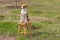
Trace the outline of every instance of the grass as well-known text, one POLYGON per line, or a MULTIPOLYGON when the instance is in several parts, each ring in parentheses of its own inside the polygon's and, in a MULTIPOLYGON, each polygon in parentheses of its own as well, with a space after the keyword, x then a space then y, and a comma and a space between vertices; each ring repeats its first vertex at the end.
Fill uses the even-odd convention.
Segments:
POLYGON ((15 14, 20 13, 20 10, 19 9, 15 9, 11 11, 13 12, 11 13, 17 13, 15 14))
POLYGON ((0 36, 1 34, 4 35, 4 34, 7 35, 5 34, 10 35, 14 35, 12 34, 16 35, 17 31, 17 23, 9 22, 0 22, 0 36))

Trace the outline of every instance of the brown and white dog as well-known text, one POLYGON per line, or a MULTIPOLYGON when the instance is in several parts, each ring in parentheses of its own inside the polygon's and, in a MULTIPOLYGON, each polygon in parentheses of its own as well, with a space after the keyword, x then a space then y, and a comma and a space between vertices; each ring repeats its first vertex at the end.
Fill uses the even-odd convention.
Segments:
POLYGON ((26 7, 28 6, 26 4, 22 4, 21 7, 21 12, 20 19, 20 23, 24 23, 22 22, 26 23, 30 20, 29 19, 26 7))
POLYGON ((18 24, 18 33, 19 35, 20 31, 21 26, 23 28, 23 32, 22 33, 26 35, 26 29, 29 24, 29 19, 28 14, 26 9, 27 5, 26 4, 22 4, 21 7, 21 11, 20 18, 20 22, 18 24))

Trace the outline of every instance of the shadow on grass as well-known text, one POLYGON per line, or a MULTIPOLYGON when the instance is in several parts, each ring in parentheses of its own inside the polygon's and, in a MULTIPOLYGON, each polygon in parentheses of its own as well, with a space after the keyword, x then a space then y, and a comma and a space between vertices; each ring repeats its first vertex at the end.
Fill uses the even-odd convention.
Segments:
POLYGON ((40 29, 38 27, 32 27, 32 30, 40 29))

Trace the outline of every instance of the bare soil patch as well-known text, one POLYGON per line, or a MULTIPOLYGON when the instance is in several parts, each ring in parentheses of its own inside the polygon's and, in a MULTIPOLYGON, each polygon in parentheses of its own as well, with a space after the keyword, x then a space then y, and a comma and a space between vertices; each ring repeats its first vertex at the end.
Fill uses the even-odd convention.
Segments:
POLYGON ((11 37, 13 36, 9 37, 11 36, 0 36, 0 40, 16 40, 16 37, 11 37))

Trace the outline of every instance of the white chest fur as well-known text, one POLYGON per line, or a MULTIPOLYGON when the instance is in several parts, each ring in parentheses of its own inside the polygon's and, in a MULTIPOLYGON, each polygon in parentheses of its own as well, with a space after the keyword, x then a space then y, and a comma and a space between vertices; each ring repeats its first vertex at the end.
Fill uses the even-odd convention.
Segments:
POLYGON ((26 8, 24 9, 22 8, 21 10, 21 14, 27 14, 27 12, 26 8))
POLYGON ((20 21, 21 22, 27 22, 27 12, 26 8, 22 9, 24 8, 21 9, 20 21))

